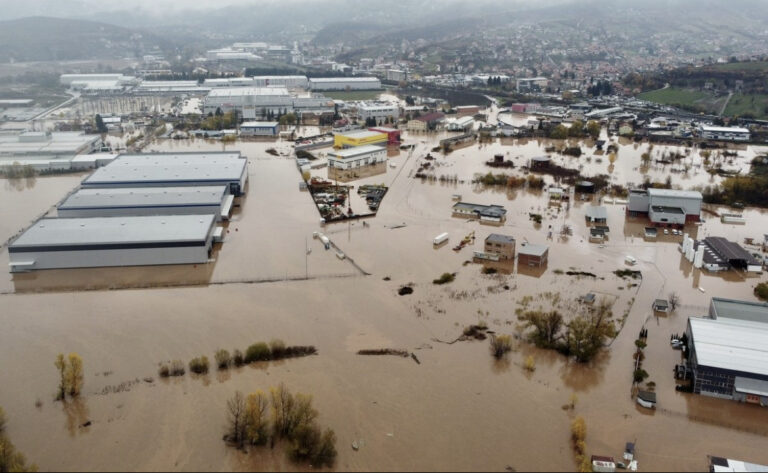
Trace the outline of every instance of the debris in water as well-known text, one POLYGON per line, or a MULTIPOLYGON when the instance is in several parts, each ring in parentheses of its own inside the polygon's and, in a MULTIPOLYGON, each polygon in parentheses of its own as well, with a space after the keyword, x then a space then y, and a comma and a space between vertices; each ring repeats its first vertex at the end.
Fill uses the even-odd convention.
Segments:
POLYGON ((391 349, 371 349, 367 350, 362 350, 358 351, 357 355, 366 355, 370 356, 375 355, 390 355, 399 356, 404 358, 409 356, 409 352, 405 350, 391 349))
POLYGON ((398 295, 403 296, 413 294, 414 290, 413 289, 410 285, 408 285, 401 287, 398 291, 398 295))

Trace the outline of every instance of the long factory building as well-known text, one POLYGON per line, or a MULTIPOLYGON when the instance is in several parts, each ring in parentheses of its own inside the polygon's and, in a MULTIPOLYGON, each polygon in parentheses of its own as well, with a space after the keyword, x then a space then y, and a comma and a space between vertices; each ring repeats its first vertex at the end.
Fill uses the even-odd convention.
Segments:
POLYGON ((199 264, 208 262, 213 243, 221 240, 224 230, 215 223, 230 216, 236 196, 244 195, 247 179, 247 161, 237 152, 215 152, 211 153, 162 153, 122 155, 84 180, 80 189, 67 198, 58 208, 58 218, 43 218, 9 244, 10 272, 18 272, 51 269, 157 265, 199 264))
POLYGON ((215 215, 174 215, 169 216, 114 217, 106 218, 49 218, 41 219, 14 241, 8 248, 11 272, 51 269, 190 264, 201 264, 209 261, 214 238, 217 231, 215 215))
POLYGON ((247 171, 247 160, 242 158, 239 152, 226 153, 169 153, 129 154, 121 155, 110 164, 97 170, 82 182, 83 189, 104 188, 122 188, 212 186, 225 185, 231 195, 238 196, 245 194, 248 176, 247 171))
POLYGON ((217 220, 228 219, 231 215, 234 203, 234 196, 229 193, 226 186, 200 187, 171 187, 80 189, 65 200, 58 208, 57 214, 61 218, 111 217, 126 216, 191 215, 215 215, 217 220))

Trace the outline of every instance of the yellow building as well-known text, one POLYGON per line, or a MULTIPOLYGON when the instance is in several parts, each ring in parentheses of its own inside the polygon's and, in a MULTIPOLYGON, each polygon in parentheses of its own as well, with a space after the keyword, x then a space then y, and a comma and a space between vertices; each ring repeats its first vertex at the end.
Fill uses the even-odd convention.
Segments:
POLYGON ((339 133, 334 136, 334 147, 338 149, 372 145, 379 145, 386 146, 388 139, 388 137, 386 133, 375 132, 366 130, 361 130, 345 133, 339 133))

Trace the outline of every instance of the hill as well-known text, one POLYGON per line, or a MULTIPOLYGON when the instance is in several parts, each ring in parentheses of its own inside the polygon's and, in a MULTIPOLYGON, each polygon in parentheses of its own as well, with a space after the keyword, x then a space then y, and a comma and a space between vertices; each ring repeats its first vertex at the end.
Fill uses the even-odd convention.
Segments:
POLYGON ((20 19, 0 22, 0 62, 56 61, 82 59, 97 59, 130 57, 140 55, 156 46, 167 47, 169 43, 152 35, 104 23, 88 21, 45 17, 29 17, 20 19))

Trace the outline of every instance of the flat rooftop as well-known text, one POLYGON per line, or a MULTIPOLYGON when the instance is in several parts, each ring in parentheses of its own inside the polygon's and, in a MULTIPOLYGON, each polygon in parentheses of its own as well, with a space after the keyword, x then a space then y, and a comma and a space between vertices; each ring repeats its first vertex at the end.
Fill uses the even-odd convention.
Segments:
POLYGON ((711 305, 715 312, 714 316, 718 319, 724 318, 758 322, 768 323, 768 303, 762 303, 736 300, 721 298, 712 298, 711 305))
POLYGON ((685 211, 679 207, 661 206, 653 206, 651 207, 654 212, 670 214, 684 215, 685 211))
POLYGON ((539 245, 527 243, 523 243, 518 251, 520 255, 541 257, 547 252, 549 248, 545 245, 539 245))
POLYGON ((686 191, 682 190, 662 189, 649 188, 646 192, 649 196, 654 197, 680 198, 687 199, 695 199, 702 200, 703 198, 702 194, 697 191, 686 191))
POLYGON ((182 185, 186 182, 209 182, 214 183, 239 181, 246 172, 247 161, 243 159, 217 158, 190 158, 178 159, 141 157, 137 157, 129 159, 119 158, 109 165, 98 169, 90 176, 83 181, 83 186, 147 183, 177 183, 182 185))
POLYGON ((351 82, 370 82, 374 81, 379 82, 380 80, 375 77, 333 77, 329 78, 309 78, 310 83, 317 82, 334 82, 338 83, 351 82))
POLYGON ((592 219, 596 219, 607 220, 608 214, 606 207, 600 206, 591 206, 586 209, 586 216, 592 219))
POLYGON ((244 122, 241 124, 241 128, 274 128, 279 126, 279 122, 252 121, 248 122, 244 122))
POLYGON ((354 131, 336 134, 339 136, 343 136, 349 138, 358 139, 362 139, 375 137, 379 137, 384 134, 383 132, 366 130, 362 130, 358 131, 354 131))
POLYGON ((180 216, 153 216, 97 218, 48 218, 38 221, 9 246, 9 253, 44 251, 60 251, 75 250, 97 246, 157 243, 205 243, 215 220, 215 215, 182 215, 180 216))
POLYGON ((381 152, 385 149, 379 146, 368 145, 347 149, 329 152, 328 151, 328 156, 334 156, 341 159, 350 158, 371 153, 376 152, 381 152))
POLYGON ((233 88, 217 88, 212 90, 208 95, 209 98, 224 98, 233 97, 256 96, 288 96, 290 95, 287 89, 283 87, 271 87, 267 88, 261 87, 235 87, 233 88))
POLYGON ((692 318, 688 319, 691 328, 692 337, 699 365, 726 370, 768 376, 768 324, 760 322, 723 318, 715 320, 708 318, 692 318))
POLYGON ((208 187, 167 187, 131 188, 80 189, 59 206, 59 210, 81 210, 90 209, 152 207, 199 206, 219 205, 224 201, 227 191, 226 186, 212 186, 208 187))
POLYGON ((141 160, 161 162, 160 159, 164 163, 174 160, 178 161, 200 159, 220 159, 224 158, 231 159, 244 159, 239 151, 231 152, 189 152, 167 153, 140 153, 130 154, 126 153, 117 155, 122 164, 130 160, 141 160))
POLYGON ((515 237, 499 234, 491 234, 484 241, 487 242, 505 244, 515 244, 515 237))

